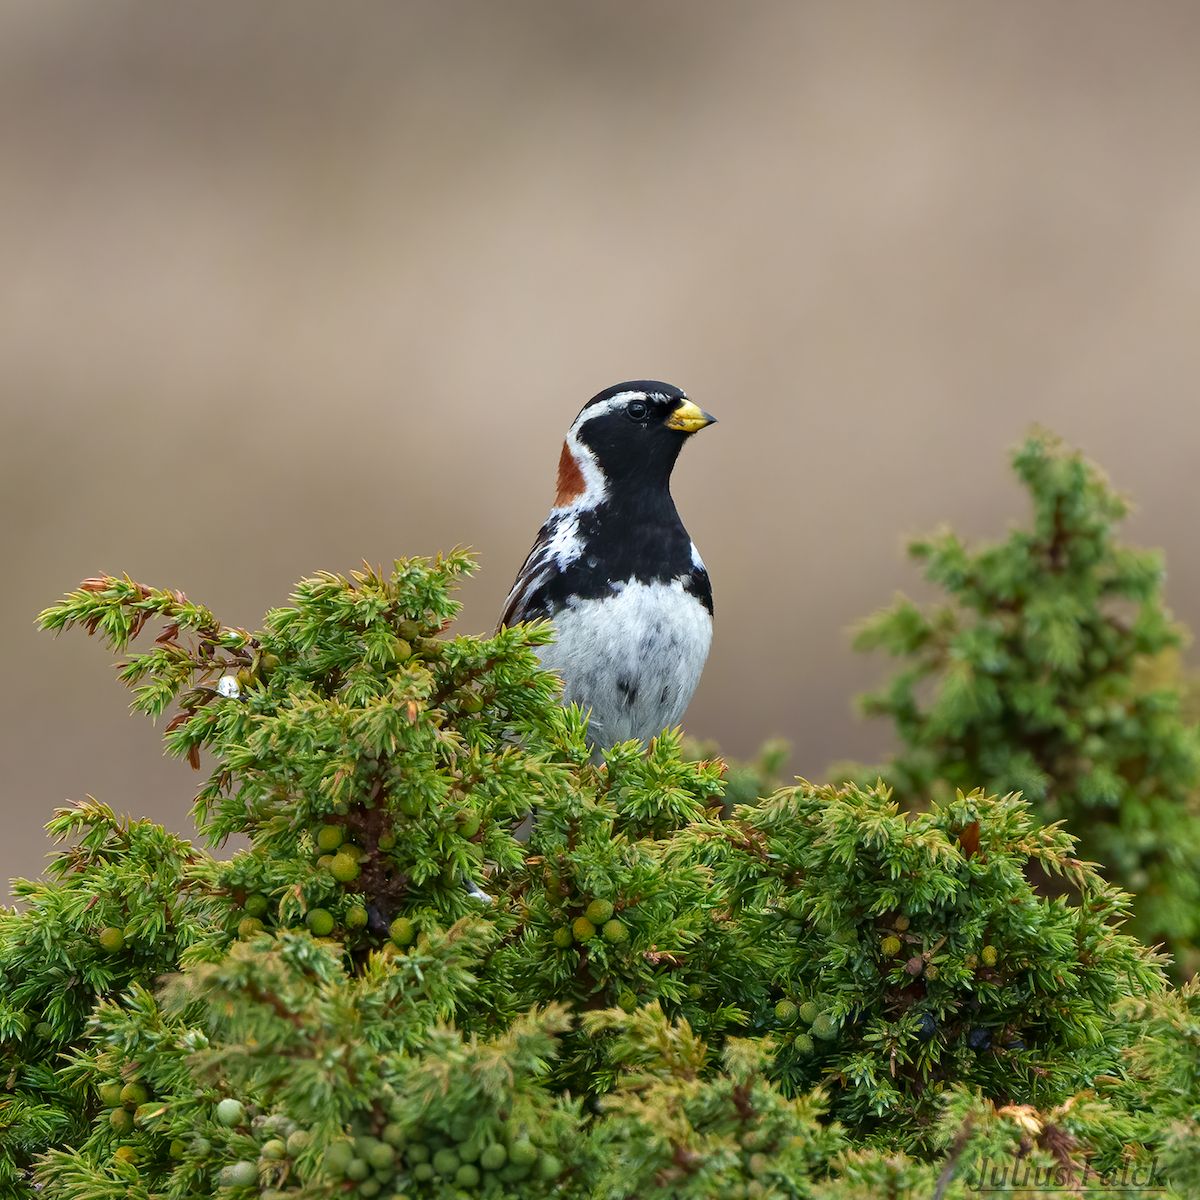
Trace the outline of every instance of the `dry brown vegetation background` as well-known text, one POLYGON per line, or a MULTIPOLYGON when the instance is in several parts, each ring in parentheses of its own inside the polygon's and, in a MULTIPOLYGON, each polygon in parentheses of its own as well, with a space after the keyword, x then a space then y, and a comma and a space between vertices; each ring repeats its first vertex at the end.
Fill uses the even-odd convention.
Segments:
POLYGON ((548 505, 562 431, 590 394, 625 377, 659 377, 682 386, 721 422, 690 445, 676 473, 676 500, 712 571, 717 609, 715 647, 686 725, 742 756, 772 733, 794 740, 793 770, 816 778, 832 759, 882 755, 889 735, 854 718, 850 699, 884 668, 849 651, 846 627, 920 580, 900 554, 901 537, 947 520, 971 536, 997 535, 1027 510, 1006 469, 1006 451, 1036 419, 1082 447, 1139 501, 1128 539, 1166 548, 1176 615, 1200 625, 1197 446, 1200 435, 1200 7, 1188 0, 715 2, 711 0, 280 2, 8 0, 0 7, 0 451, 3 523, 0 875, 37 874, 47 848, 41 828, 54 805, 86 794, 183 829, 196 776, 160 755, 158 731, 128 716, 106 652, 78 632, 57 641, 32 629, 36 613, 83 577, 103 570, 185 590, 230 623, 253 627, 301 575, 470 543, 483 568, 464 590, 463 630, 488 630, 548 505))

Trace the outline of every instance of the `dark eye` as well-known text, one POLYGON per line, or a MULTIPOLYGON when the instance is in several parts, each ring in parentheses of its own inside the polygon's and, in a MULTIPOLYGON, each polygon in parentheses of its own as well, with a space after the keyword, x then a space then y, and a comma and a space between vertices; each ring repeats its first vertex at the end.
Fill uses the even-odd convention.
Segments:
POLYGON ((628 416, 635 421, 643 421, 647 416, 649 409, 647 403, 643 401, 637 400, 630 403, 627 407, 626 411, 628 416))

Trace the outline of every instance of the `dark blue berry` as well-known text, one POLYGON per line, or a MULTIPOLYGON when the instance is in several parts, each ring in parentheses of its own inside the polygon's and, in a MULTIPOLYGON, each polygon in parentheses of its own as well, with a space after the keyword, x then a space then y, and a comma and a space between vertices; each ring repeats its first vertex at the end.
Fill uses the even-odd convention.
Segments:
POLYGON ((929 1041, 937 1034, 939 1026, 937 1021, 930 1013, 923 1013, 921 1015, 916 1034, 919 1040, 925 1041, 929 1041))
POLYGON ((967 1046, 973 1050, 984 1050, 990 1047, 991 1041, 991 1032, 986 1029, 978 1028, 970 1031, 967 1036, 967 1046))

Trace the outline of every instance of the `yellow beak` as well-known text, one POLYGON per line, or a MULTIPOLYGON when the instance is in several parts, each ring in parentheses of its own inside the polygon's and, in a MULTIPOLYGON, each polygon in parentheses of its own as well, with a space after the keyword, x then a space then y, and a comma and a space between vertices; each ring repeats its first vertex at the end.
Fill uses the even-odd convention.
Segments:
POLYGON ((667 428, 692 434, 709 425, 715 423, 715 419, 700 409, 693 402, 685 400, 671 414, 663 424, 667 428))

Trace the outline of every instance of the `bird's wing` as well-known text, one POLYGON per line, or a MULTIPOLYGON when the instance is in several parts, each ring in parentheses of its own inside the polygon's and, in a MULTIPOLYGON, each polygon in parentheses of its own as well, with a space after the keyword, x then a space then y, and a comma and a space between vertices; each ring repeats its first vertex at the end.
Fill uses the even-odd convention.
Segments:
POLYGON ((550 615, 542 596, 537 595, 554 572, 553 526, 548 522, 542 528, 519 573, 505 602, 497 627, 499 629, 550 615))

